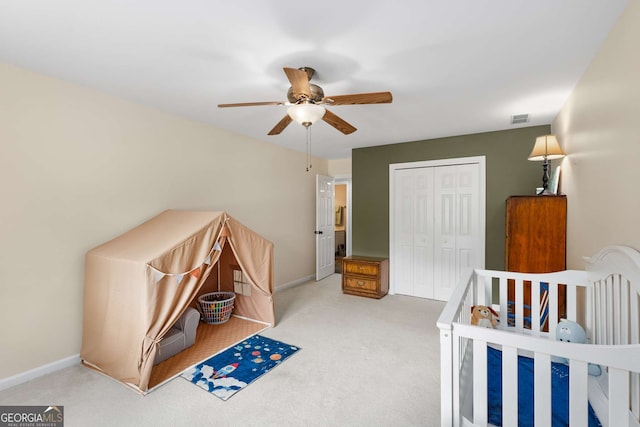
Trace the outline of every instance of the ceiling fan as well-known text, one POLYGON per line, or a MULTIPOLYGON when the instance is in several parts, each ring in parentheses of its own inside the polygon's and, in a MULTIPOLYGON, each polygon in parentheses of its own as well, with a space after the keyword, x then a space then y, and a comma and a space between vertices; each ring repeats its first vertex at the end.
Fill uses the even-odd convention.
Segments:
POLYGON ((284 67, 284 71, 291 85, 287 93, 288 101, 234 103, 230 104, 218 104, 219 108, 254 106, 277 105, 291 105, 287 113, 267 135, 278 135, 294 120, 308 129, 310 125, 321 119, 341 132, 346 135, 355 132, 357 128, 322 106, 392 103, 392 94, 388 92, 363 93, 332 96, 325 96, 322 87, 309 82, 315 73, 314 69, 310 67, 292 68, 284 67))

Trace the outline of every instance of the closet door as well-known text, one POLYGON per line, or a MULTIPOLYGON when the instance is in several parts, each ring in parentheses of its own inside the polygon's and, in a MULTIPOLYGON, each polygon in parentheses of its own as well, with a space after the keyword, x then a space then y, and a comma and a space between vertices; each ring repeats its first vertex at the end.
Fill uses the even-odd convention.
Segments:
POLYGON ((396 240, 395 250, 397 255, 397 259, 395 280, 396 292, 402 294, 428 298, 433 298, 432 280, 433 276, 433 168, 414 168, 396 171, 395 202, 393 207, 398 214, 394 225, 396 240))
POLYGON ((479 168, 479 164, 463 164, 454 166, 434 167, 435 192, 434 239, 434 262, 433 299, 448 300, 462 273, 478 265, 477 254, 483 249, 478 247, 479 219, 479 168))
POLYGON ((428 166, 393 170, 392 200, 390 206, 392 210, 391 284, 394 293, 441 300, 448 300, 462 273, 473 267, 482 268, 484 263, 484 205, 481 201, 483 185, 480 163, 460 163, 462 164, 428 166))

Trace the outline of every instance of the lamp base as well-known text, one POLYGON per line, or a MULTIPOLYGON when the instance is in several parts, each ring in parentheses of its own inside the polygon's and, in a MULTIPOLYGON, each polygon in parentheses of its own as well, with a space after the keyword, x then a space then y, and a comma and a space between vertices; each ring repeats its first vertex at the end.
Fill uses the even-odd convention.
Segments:
POLYGON ((557 195, 551 191, 551 190, 547 188, 544 188, 539 191, 536 195, 557 195))
POLYGON ((537 195, 554 195, 554 193, 548 188, 549 174, 548 172, 549 168, 549 161, 545 155, 543 165, 543 184, 542 191, 538 192, 537 195))

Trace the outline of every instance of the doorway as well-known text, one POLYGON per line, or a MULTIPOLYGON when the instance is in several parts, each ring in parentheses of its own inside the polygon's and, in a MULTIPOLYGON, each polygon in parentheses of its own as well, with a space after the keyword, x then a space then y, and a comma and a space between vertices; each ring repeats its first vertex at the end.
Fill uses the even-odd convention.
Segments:
POLYGON ((335 273, 342 273, 342 260, 347 254, 347 241, 346 237, 347 231, 347 183, 336 183, 335 186, 335 197, 334 201, 335 217, 335 273))
POLYGON ((485 224, 485 157, 476 157, 396 164, 390 164, 390 292, 446 301, 450 296, 461 275, 471 268, 484 268, 485 224))

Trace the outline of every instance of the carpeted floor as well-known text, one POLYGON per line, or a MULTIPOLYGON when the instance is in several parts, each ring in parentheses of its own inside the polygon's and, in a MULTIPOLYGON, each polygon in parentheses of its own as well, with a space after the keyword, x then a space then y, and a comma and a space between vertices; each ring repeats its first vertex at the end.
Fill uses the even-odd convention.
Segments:
POLYGON ((0 405, 64 405, 65 427, 87 426, 335 426, 435 426, 440 424, 439 334, 435 323, 445 303, 390 294, 380 300, 344 295, 340 289, 340 275, 335 274, 319 282, 311 282, 275 293, 277 324, 275 328, 264 330, 261 335, 300 346, 303 350, 286 362, 286 368, 275 369, 226 402, 200 390, 179 376, 145 396, 141 396, 118 382, 80 365, 68 368, 0 392, 0 405))

